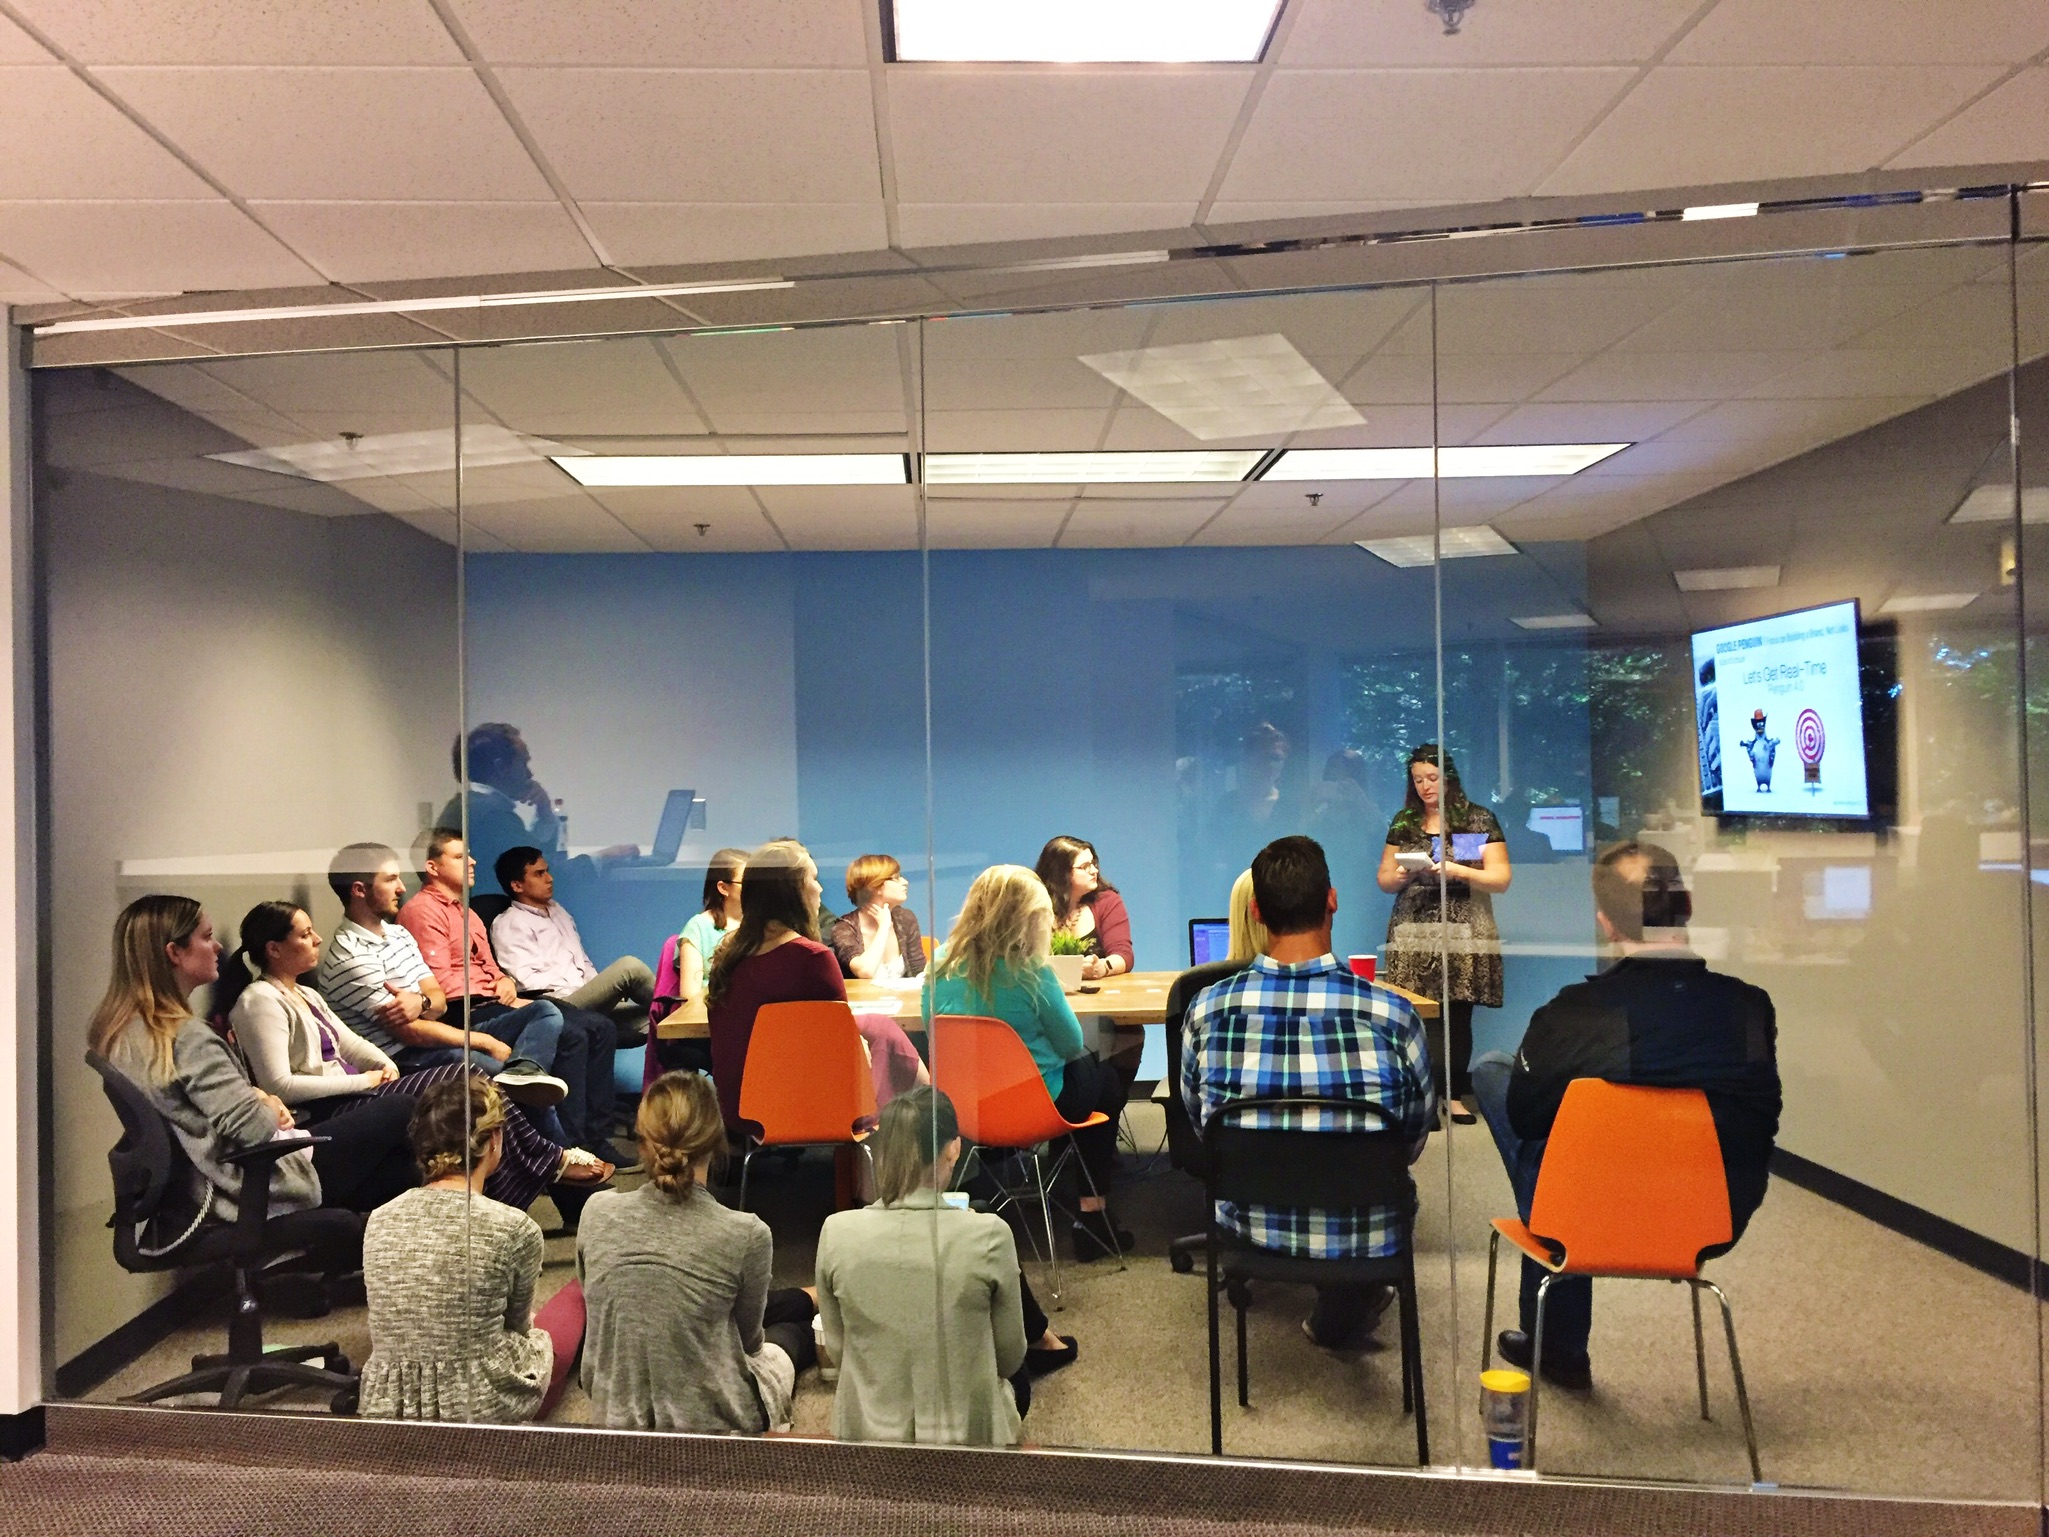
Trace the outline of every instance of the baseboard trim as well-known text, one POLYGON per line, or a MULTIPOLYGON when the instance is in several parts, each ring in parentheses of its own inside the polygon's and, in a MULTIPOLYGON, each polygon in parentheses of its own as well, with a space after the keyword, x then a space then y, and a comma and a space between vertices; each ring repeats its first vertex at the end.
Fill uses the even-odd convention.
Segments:
POLYGON ((81 1398, 174 1333, 199 1319, 227 1294, 227 1273, 223 1270, 204 1270, 187 1277, 172 1291, 56 1369, 53 1385, 57 1398, 81 1398))
POLYGON ((1910 1203, 1778 1147, 1772 1154, 1771 1172, 1778 1177, 1855 1212, 1876 1223, 1958 1261, 2037 1296, 2049 1296, 2049 1264, 1910 1203))
POLYGON ((17 1461, 42 1447, 47 1437, 44 1406, 38 1405, 19 1413, 0 1415, 0 1460, 17 1461))

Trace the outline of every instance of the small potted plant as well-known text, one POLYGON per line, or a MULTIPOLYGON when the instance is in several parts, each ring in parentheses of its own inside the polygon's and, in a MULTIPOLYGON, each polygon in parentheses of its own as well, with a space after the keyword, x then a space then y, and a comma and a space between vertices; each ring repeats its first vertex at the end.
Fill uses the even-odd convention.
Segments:
POLYGON ((1051 937, 1049 962, 1059 981, 1064 992, 1071 993, 1077 990, 1084 980, 1084 968, 1088 959, 1085 939, 1069 933, 1056 930, 1051 937))

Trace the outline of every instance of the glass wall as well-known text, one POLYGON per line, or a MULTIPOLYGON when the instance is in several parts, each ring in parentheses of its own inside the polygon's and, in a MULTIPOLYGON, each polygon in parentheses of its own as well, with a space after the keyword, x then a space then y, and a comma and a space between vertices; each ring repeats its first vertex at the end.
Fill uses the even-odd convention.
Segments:
MULTIPOLYGON (((1221 1300, 1221 1445, 1230 1454, 1382 1466, 1487 1467, 1477 1376, 1489 1357, 1489 1250, 1497 1219, 1547 1220, 1537 1142, 1571 1077, 1706 1086, 1731 1231, 1700 1238, 1734 1317, 1763 1482, 1792 1487, 2028 1501, 2039 1494, 2038 1155, 2030 811, 2044 784, 2028 600, 2036 526, 2014 451, 2041 435, 2041 255, 1962 204, 1949 242, 1885 249, 1887 210, 1861 215, 1862 245, 1732 260, 976 318, 180 364, 38 375, 38 513, 48 585, 54 1119, 60 1130, 59 1389, 107 1399, 160 1379, 216 1325, 191 1322, 137 1361, 104 1343, 170 1283, 123 1276, 104 1234, 111 1117, 78 1057, 117 907, 148 890, 189 891, 233 939, 258 898, 299 901, 324 938, 341 915, 323 877, 342 843, 390 844, 426 924, 425 960, 488 1056, 535 1057, 520 1115, 557 1149, 526 1195, 549 1322, 583 1286, 584 1360, 544 1423, 707 1413, 709 1368, 645 1406, 620 1362, 678 1295, 766 1285, 766 1334, 798 1370, 720 1359, 758 1394, 725 1429, 886 1438, 897 1412, 809 1366, 809 1352, 1027 1355, 1015 1384, 962 1383, 979 1439, 1194 1454, 1212 1447, 1198 1116, 1254 1088, 1349 1090, 1414 1139, 1415 1382, 1429 1413, 1427 1460, 1405 1400, 1399 1313, 1367 1282, 1319 1294, 1300 1276, 1232 1285, 1221 1300), (1231 973, 1169 1041, 1176 979, 1232 953, 1235 888, 1265 846, 1315 839, 1337 896, 1323 972, 1315 913, 1260 964, 1324 978, 1280 1004, 1231 973), (140 616, 170 689, 129 661, 140 616), (1237 1404, 1234 1314, 1243 1303, 1249 1390, 1237 1404), (166 747, 131 768, 135 717, 166 747)), ((1703 1295, 1704 1401, 1685 1286, 1601 1279, 1587 1331, 1568 1286, 1551 1312, 1538 1463, 1554 1474, 1736 1486, 1753 1481, 1718 1297, 1703 1295)), ((360 1365, 369 1323, 347 1300, 324 1320, 272 1319, 274 1341, 337 1337, 360 1365)), ((1385 1215, 1316 1228, 1324 1246, 1395 1246, 1385 1215)), ((1503 1246, 1491 1331, 1522 1326, 1515 1250, 1503 1246)), ((1654 1180, 1657 1223, 1700 1215, 1654 1180)))

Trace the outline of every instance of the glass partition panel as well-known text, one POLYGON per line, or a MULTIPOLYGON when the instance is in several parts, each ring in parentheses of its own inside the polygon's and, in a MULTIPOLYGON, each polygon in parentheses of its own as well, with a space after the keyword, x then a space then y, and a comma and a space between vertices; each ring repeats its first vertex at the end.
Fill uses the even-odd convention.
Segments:
POLYGON ((551 1297, 581 1271, 590 1319, 582 1387, 571 1387, 552 1419, 754 1433, 771 1426, 833 1431, 833 1382, 807 1370, 815 1335, 805 1286, 821 1287, 828 1338, 855 1307, 872 1305, 930 1341, 931 1309, 871 1295, 875 1285, 919 1295, 849 1212, 874 1193, 865 1140, 879 1108, 921 1081, 915 977, 931 922, 926 880, 921 577, 909 437, 917 413, 914 327, 854 328, 478 349, 463 356, 464 440, 507 447, 465 462, 465 784, 446 781, 443 824, 466 839, 496 975, 468 981, 487 1029, 567 1084, 557 1115, 572 1165, 540 1209, 549 1237, 539 1296, 551 1297), (765 1335, 784 1359, 734 1359, 678 1365, 678 1381, 651 1381, 618 1356, 619 1341, 709 1328, 736 1305, 715 1280, 652 1286, 691 1252, 724 1256, 711 1268, 736 1283, 759 1246, 773 1256, 765 1335), (844 1242, 852 1280, 834 1272, 820 1234, 837 1210, 844 1242), (769 1232, 719 1213, 716 1200, 763 1217, 769 1232), (769 1423, 747 1408, 758 1381, 769 1423), (866 1300, 841 1306, 842 1283, 866 1300))
POLYGON ((405 1137, 414 1101, 387 1081, 393 996, 355 974, 380 949, 378 916, 445 783, 447 746, 458 726, 454 403, 447 354, 370 352, 36 374, 36 524, 47 596, 42 644, 46 699, 51 1104, 56 1393, 110 1400, 164 1384, 163 1403, 215 1403, 223 1372, 177 1381, 194 1356, 288 1351, 253 1376, 249 1404, 316 1410, 350 1394, 320 1371, 363 1365, 371 1345, 356 1283, 331 1284, 364 1264, 361 1217, 419 1181, 405 1137), (328 1139, 279 1159, 270 1178, 264 1258, 301 1254, 248 1292, 263 1308, 261 1333, 225 1267, 227 1224, 265 1165, 233 1156, 263 1145, 285 1122, 328 1139), (336 868, 363 877, 339 895, 329 882, 336 868), (90 1047, 111 1061, 105 1081, 84 1059, 90 1047))
MULTIPOLYGON (((1733 1306, 1734 1336, 1706 1292, 1704 1379, 1684 1286, 1562 1279, 1549 1306, 1537 1465, 1549 1473, 1746 1483, 1752 1476, 1730 1354, 1737 1341, 1765 1481, 1910 1494, 2027 1497, 2035 1487, 2035 1326, 2025 1284, 2033 1238, 2026 1039, 2019 672, 2014 589, 1999 559, 2011 536, 2006 250, 1968 246, 1515 279, 1441 291, 1446 476, 1464 451, 1581 443, 1583 461, 1443 484, 1446 559, 1443 710, 1470 822, 1512 884, 1449 939, 1501 957, 1474 965, 1472 1094, 1488 1124, 1453 1130, 1458 1258, 1468 1297, 1485 1286, 1491 1219, 1513 1216, 1614 1270, 1661 1269, 1646 1247, 1715 1254, 1703 1270, 1733 1306), (1705 1091, 1705 1124, 1683 1098, 1598 1099, 1578 1078, 1705 1091)), ((1518 1330, 1518 1252, 1505 1242, 1493 1329, 1518 1330)), ((1467 1383, 1491 1344, 1479 1308, 1461 1317, 1460 1374, 1467 1383)))
MULTIPOLYGON (((927 500, 931 553, 933 811, 937 910, 946 925, 935 991, 942 1014, 991 1017, 989 1041, 935 1042, 934 1073, 959 1096, 984 1094, 1002 1048, 1045 1106, 1086 1127, 1042 1200, 1039 1168, 992 1130, 971 1191, 1011 1214, 1027 1279, 1058 1332, 1081 1340, 1082 1366, 1040 1383, 1025 1432, 1039 1443, 1188 1452, 1210 1449, 1201 1135, 1181 1093, 1191 1074, 1203 1122, 1218 1102, 1266 1091, 1374 1098, 1419 1140, 1429 1128, 1420 1022, 1389 994, 1370 995, 1346 965, 1386 963, 1391 899, 1378 878, 1388 821, 1401 805, 1404 746, 1433 716, 1432 587, 1427 561, 1387 565, 1354 541, 1430 534, 1431 379, 1427 289, 954 321, 926 326, 927 500), (1258 1071, 1293 1048, 1244 1036, 1262 1019, 1244 964, 1263 946, 1246 921, 1250 866, 1268 844, 1305 837, 1322 846, 1321 871, 1294 845, 1268 901, 1291 901, 1277 949, 1300 993, 1259 1028, 1329 1030, 1330 1074, 1258 1071), (1229 988, 1190 1019, 1174 1020, 1207 981, 1229 988)), ((1298 1278, 1233 1284, 1222 1298, 1222 1446, 1233 1454, 1416 1465, 1416 1419, 1405 1415, 1398 1315, 1373 1283, 1333 1283, 1325 1301, 1298 1278), (1246 1299, 1250 1413, 1236 1403, 1233 1309, 1246 1299)), ((1453 1461, 1443 1163, 1416 1165, 1422 1197, 1415 1239, 1432 1461, 1453 1461)), ((1299 1242, 1267 1231, 1269 1247, 1337 1254, 1396 1246, 1386 1231, 1310 1215, 1299 1242)))

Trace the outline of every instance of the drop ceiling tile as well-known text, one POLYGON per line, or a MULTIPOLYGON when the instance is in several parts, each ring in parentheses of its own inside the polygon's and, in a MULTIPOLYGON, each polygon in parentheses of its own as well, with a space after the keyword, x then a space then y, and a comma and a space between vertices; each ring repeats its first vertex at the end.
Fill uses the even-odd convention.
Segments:
POLYGON ((1880 284, 1760 283, 1737 290, 1711 291, 1675 304, 1618 343, 1619 351, 1665 353, 1700 350, 1776 352, 1806 352, 1829 348, 1925 301, 1916 290, 1880 284))
POLYGON ((1579 366, 1584 353, 1504 353, 1492 355, 1444 355, 1438 360, 1437 393, 1441 403, 1515 402, 1529 399, 1579 366))
POLYGON ((466 355, 463 380, 466 393, 497 422, 516 431, 553 440, 585 436, 696 436, 708 430, 660 359, 652 341, 637 339, 531 347, 478 349, 466 355))
POLYGON ((794 203, 853 203, 881 195, 870 79, 865 71, 688 71, 507 68, 499 76, 522 118, 575 198, 581 200, 739 203, 763 199, 794 203), (650 153, 653 146, 672 146, 672 152, 650 153))
POLYGON ((1120 393, 1114 385, 1075 358, 1057 359, 1017 358, 996 366, 979 360, 961 361, 938 360, 928 357, 925 372, 925 401, 927 410, 1010 409, 1108 409, 1120 393))
POLYGON ((1203 196, 1252 78, 1252 69, 1210 68, 1162 73, 1110 68, 1075 72, 995 68, 968 71, 897 69, 889 77, 891 134, 899 200, 906 204, 987 203, 993 192, 1014 203, 1185 201, 1192 205, 1203 196))
POLYGON ((1237 223, 1251 223, 1298 219, 1330 219, 1352 214, 1371 214, 1430 206, 1417 200, 1386 200, 1364 199, 1311 201, 1288 200, 1239 199, 1215 202, 1204 225, 1212 229, 1237 223))
POLYGON ((1218 199, 1479 201, 1526 195, 1633 77, 1627 69, 1563 68, 1554 70, 1304 71, 1274 75, 1231 162, 1218 199), (1360 152, 1339 153, 1335 146, 1360 146, 1360 152))
POLYGON ((1412 65, 1454 68, 1494 65, 1646 63, 1699 6, 1697 0, 1525 0, 1475 14, 1459 34, 1447 37, 1439 20, 1417 5, 1368 5, 1355 0, 1293 0, 1301 8, 1281 60, 1281 69, 1412 65))
POLYGON ((1759 383, 1787 365, 1785 353, 1698 351, 1670 352, 1632 352, 1615 349, 1593 358, 1541 391, 1536 398, 1543 401, 1719 400, 1759 383))
POLYGON ((675 0, 653 7, 634 0, 580 0, 572 6, 549 0, 453 0, 452 8, 484 58, 495 64, 666 66, 705 68, 867 67, 865 17, 861 0, 779 0, 774 4, 737 4, 730 0, 675 0))
MULTIPOLYGON (((1107 410, 1027 409, 947 410, 935 400, 929 403, 925 418, 926 445, 933 452, 1074 452, 1095 450, 1111 417, 1107 410)), ((1157 446, 1189 447, 1200 446, 1165 423, 1179 437, 1173 444, 1157 446)))
POLYGON ((1245 484, 1230 504, 1231 516, 1247 511, 1279 519, 1294 517, 1311 523, 1318 517, 1325 518, 1327 528, 1367 510, 1386 500, 1406 483, 1390 481, 1282 482, 1265 481, 1245 484), (1313 504, 1308 498, 1313 495, 1320 499, 1313 504))
MULTIPOLYGON (((589 493, 609 511, 635 531, 687 529, 696 540, 695 523, 705 522, 713 532, 701 537, 712 539, 737 533, 750 540, 767 528, 761 521, 760 506, 750 489, 737 487, 665 487, 661 488, 617 488, 589 493)), ((675 548, 677 543, 658 540, 649 535, 651 542, 662 548, 675 548)))
POLYGON ((1775 442, 1801 436, 1819 445, 1926 402, 1926 395, 1845 399, 1735 400, 1720 402, 1657 437, 1655 445, 1710 442, 1775 442))
POLYGON ((761 493, 770 517, 793 549, 916 549, 918 540, 915 494, 911 488, 840 487, 836 488, 763 488, 761 493))
POLYGON ((0 304, 28 305, 58 302, 65 298, 63 294, 5 262, 0 262, 0 304))
POLYGON ((1953 66, 1661 67, 1652 71, 1535 190, 1545 196, 1845 173, 1875 168, 1998 76, 1995 67, 1953 66))
POLYGON ((598 262, 560 203, 416 202, 256 202, 251 205, 271 228, 336 281, 344 283, 572 269, 580 265, 596 271, 598 262))
POLYGON ((1018 499, 933 499, 927 503, 927 541, 931 548, 1038 548, 1050 546, 1067 515, 1071 502, 1067 499, 1047 502, 1018 499))
POLYGON ((324 0, 320 3, 249 3, 245 0, 154 0, 143 6, 128 0, 16 0, 23 15, 70 54, 85 64, 306 64, 349 65, 462 63, 462 54, 425 0, 324 0))
POLYGON ((1803 361, 1742 393, 1747 398, 1791 400, 1854 397, 1932 397, 1947 394, 2005 370, 2008 360, 1970 356, 1968 352, 1848 349, 1831 351, 1803 361))
POLYGON ((1297 546, 1321 542, 1343 519, 1320 509, 1300 514, 1251 509, 1235 504, 1193 537, 1190 543, 1199 546, 1255 547, 1264 546, 1297 546))
POLYGON ((888 246, 887 221, 878 189, 872 200, 851 202, 757 203, 670 203, 581 201, 579 205, 614 265, 632 267, 780 258, 845 252, 880 251, 888 246))
POLYGON ((549 200, 554 195, 474 73, 466 68, 122 68, 99 71, 104 80, 214 176, 244 198, 328 200, 549 200))
POLYGON ((923 328, 926 363, 972 359, 1048 358, 1071 359, 1086 353, 1133 348, 1144 343, 1167 310, 1117 309, 1102 311, 1065 311, 1043 314, 965 317, 928 322, 923 328))
POLYGON ((55 56, 9 19, 0 18, 0 65, 23 64, 49 64, 55 62, 55 56))
POLYGON ((438 427, 453 431, 454 395, 445 354, 404 351, 369 351, 290 356, 264 356, 210 361, 201 366, 217 381, 302 424, 323 415, 345 417, 358 413, 404 420, 414 429, 438 427))
POLYGON ((1778 0, 1721 0, 1667 55, 1672 64, 1803 65, 1884 64, 2008 64, 2049 47, 2049 11, 2033 0, 1946 0, 1939 6, 1920 0, 1807 0, 1797 5, 1778 0))
POLYGON ((206 183, 67 69, 59 65, 0 65, 0 198, 45 199, 210 199, 216 195, 206 183))
POLYGON ((1549 353, 1592 353, 1618 341, 1664 313, 1679 295, 1655 289, 1615 289, 1595 284, 1555 279, 1518 279, 1502 282, 1453 285, 1442 290, 1438 307, 1438 333, 1441 352, 1444 356, 1549 353))
MULTIPOLYGON (((1388 339, 1395 329, 1428 303, 1427 296, 1410 291, 1380 291, 1224 299, 1171 306, 1150 312, 1156 317, 1146 345, 1158 346, 1276 334, 1284 335, 1299 352, 1314 359, 1333 382, 1388 339)), ((1097 352, 1121 348, 1082 346, 1080 352, 1097 352)))
POLYGON ((479 529, 522 553, 645 553, 650 545, 588 498, 565 496, 554 502, 486 506, 464 510, 464 530, 479 529))
POLYGON ((1021 501, 1056 502, 1064 507, 1080 495, 1083 489, 1080 485, 1057 485, 1042 483, 1012 484, 977 484, 956 483, 930 486, 928 490, 928 502, 995 501, 1021 501))
MULTIPOLYGON (((715 431, 736 439, 748 436, 819 439, 847 439, 873 437, 881 441, 874 445, 880 451, 901 451, 908 443, 909 422, 902 409, 852 410, 718 409, 711 412, 715 431)), ((849 444, 837 443, 832 451, 847 449, 849 444)))
POLYGON ((1639 442, 1675 427, 1702 409, 1699 401, 1622 401, 1593 403, 1534 403, 1517 406, 1478 435, 1475 441, 1490 444, 1639 442))
MULTIPOLYGON (((905 384, 894 328, 855 326, 753 335, 660 338, 653 344, 667 353, 699 402, 715 415, 725 411, 782 412, 898 412, 900 422, 905 384)), ((735 430, 718 422, 721 431, 735 430)))
MULTIPOLYGON (((709 554, 783 552, 787 546, 749 498, 744 505, 717 512, 648 504, 618 513, 623 522, 650 548, 664 552, 709 554), (706 525, 703 533, 698 532, 698 523, 706 525)), ((616 506, 616 500, 608 495, 607 504, 616 506)))
POLYGON ((2037 65, 2018 74, 1897 155, 1889 164, 1898 167, 1942 166, 2041 160, 2049 151, 2049 137, 2043 129, 2049 122, 2049 66, 2037 65))
POLYGON ((1198 201, 1192 198, 1178 203, 1123 202, 1103 203, 1048 202, 1044 203, 903 203, 899 205, 900 244, 907 249, 948 247, 1008 241, 1133 232, 1185 232, 1193 223, 1198 201))
POLYGON ((1106 497, 1079 501, 1059 539, 1060 547, 1160 547, 1180 545, 1224 506, 1224 499, 1140 498, 1111 499, 1106 497))
POLYGON ((230 203, 220 202, 0 202, 0 249, 73 298, 176 292, 189 289, 276 288, 321 282, 323 276, 298 259, 230 203))

